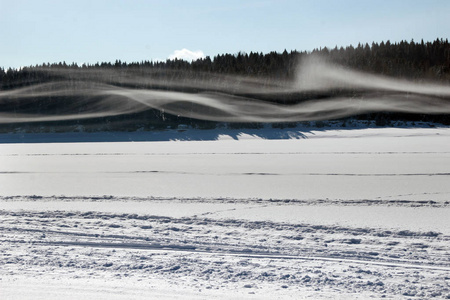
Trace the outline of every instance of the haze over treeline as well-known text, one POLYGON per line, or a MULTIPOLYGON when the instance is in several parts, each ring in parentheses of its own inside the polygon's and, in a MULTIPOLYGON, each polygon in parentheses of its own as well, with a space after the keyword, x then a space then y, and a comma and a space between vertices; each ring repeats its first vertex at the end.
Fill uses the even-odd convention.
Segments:
MULTIPOLYGON (((263 53, 254 52, 231 54, 218 54, 212 58, 208 56, 191 62, 180 60, 125 62, 118 60, 114 62, 101 62, 89 65, 63 62, 43 64, 15 69, 0 69, 0 89, 5 92, 48 83, 62 81, 66 82, 95 81, 120 87, 143 89, 154 89, 194 93, 208 91, 222 92, 220 81, 222 77, 217 78, 219 83, 203 88, 194 84, 180 84, 189 80, 204 79, 212 78, 217 75, 232 76, 233 80, 226 83, 236 85, 234 94, 248 96, 243 88, 239 91, 239 86, 243 81, 250 85, 253 79, 263 88, 280 87, 283 83, 294 81, 299 71, 298 63, 305 58, 316 55, 335 64, 364 72, 397 78, 407 79, 413 82, 438 82, 442 84, 450 84, 450 45, 447 39, 437 39, 431 42, 404 41, 397 43, 385 42, 343 47, 331 49, 325 48, 316 49, 311 52, 290 51, 263 53)), ((103 124, 99 129, 110 130, 121 130, 116 126, 105 127, 104 124, 111 124, 118 121, 129 130, 140 128, 163 128, 184 122, 195 127, 211 127, 213 123, 168 114, 151 109, 147 111, 132 112, 118 116, 102 116, 89 121, 59 120, 52 125, 82 125, 103 124)), ((45 95, 37 93, 35 97, 27 97, 25 102, 3 97, 1 104, 2 112, 49 114, 54 115, 61 111, 63 106, 80 100, 80 96, 63 95, 45 95)), ((261 99, 283 104, 308 100, 311 95, 302 93, 275 93, 266 92, 261 99)), ((443 115, 419 116, 393 114, 386 118, 448 122, 448 113, 443 115)), ((326 98, 336 94, 340 95, 341 91, 332 90, 325 93, 314 94, 312 98, 326 98)), ((372 114, 363 118, 380 119, 380 115, 372 114)))

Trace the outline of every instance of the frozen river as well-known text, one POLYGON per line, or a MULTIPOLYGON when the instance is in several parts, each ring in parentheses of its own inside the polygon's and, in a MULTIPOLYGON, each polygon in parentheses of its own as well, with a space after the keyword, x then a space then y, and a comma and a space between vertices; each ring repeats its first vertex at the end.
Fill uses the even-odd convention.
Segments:
POLYGON ((215 141, 167 141, 59 143, 0 143, 0 206, 2 230, 0 253, 0 278, 0 290, 14 300, 47 296, 44 286, 51 287, 54 298, 87 296, 108 298, 120 291, 124 298, 133 297, 137 299, 161 295, 172 298, 192 297, 283 298, 295 297, 299 293, 311 298, 353 298, 385 295, 398 296, 407 293, 420 297, 445 296, 442 286, 448 285, 450 217, 450 128, 423 129, 380 128, 375 129, 286 132, 290 139, 262 139, 263 134, 220 134, 215 141), (415 289, 417 285, 405 280, 414 276, 417 270, 421 271, 423 291, 415 289), (65 282, 64 288, 58 287, 55 277, 65 282), (90 281, 89 289, 80 288, 90 281))
POLYGON ((448 129, 384 129, 309 133, 304 139, 268 140, 243 136, 241 140, 227 140, 226 136, 217 141, 81 143, 9 144, 0 145, 0 196, 27 195, 99 196, 103 195, 152 197, 183 197, 289 199, 382 200, 448 200, 449 193, 450 139, 448 129))

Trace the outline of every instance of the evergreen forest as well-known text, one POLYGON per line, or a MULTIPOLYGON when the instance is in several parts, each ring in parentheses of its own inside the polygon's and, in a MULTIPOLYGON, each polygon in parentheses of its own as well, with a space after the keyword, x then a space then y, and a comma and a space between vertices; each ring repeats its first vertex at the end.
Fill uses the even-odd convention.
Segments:
MULTIPOLYGON (((385 42, 335 48, 321 48, 308 52, 290 51, 263 53, 256 52, 229 54, 219 54, 213 57, 208 56, 191 62, 180 60, 125 62, 120 61, 78 65, 66 62, 48 63, 16 69, 0 69, 0 113, 17 114, 30 113, 38 115, 55 115, 69 107, 71 103, 84 100, 69 94, 64 96, 42 95, 37 93, 36 97, 28 97, 24 99, 8 96, 8 92, 59 81, 80 81, 79 74, 83 74, 83 80, 94 81, 101 75, 102 82, 120 87, 180 91, 191 93, 202 91, 201 87, 174 84, 170 85, 157 83, 163 81, 168 82, 181 82, 186 79, 209 78, 220 75, 258 80, 269 84, 273 82, 288 82, 294 80, 299 60, 312 55, 318 55, 343 67, 374 74, 404 79, 414 82, 432 82, 450 86, 450 45, 447 39, 437 39, 430 42, 403 41, 395 43, 385 42), (130 73, 135 78, 148 78, 159 79, 150 84, 143 81, 118 80, 117 78, 129 78, 130 73)), ((194 128, 213 128, 217 126, 217 122, 173 115, 152 109, 143 111, 83 119, 59 120, 48 120, 29 122, 0 122, 0 132, 11 132, 19 128, 28 132, 71 131, 81 126, 85 131, 113 130, 134 131, 139 129, 148 130, 158 130, 176 127, 182 123, 194 128)), ((394 120, 413 121, 426 121, 450 124, 450 117, 447 113, 433 115, 402 113, 378 112, 352 116, 345 119, 376 120, 378 125, 387 125, 394 120)), ((298 93, 278 95, 269 94, 264 96, 264 101, 283 103, 297 103, 308 99, 311 95, 298 93)), ((259 128, 262 124, 247 122, 225 124, 231 128, 259 128)), ((292 122, 272 124, 273 127, 296 126, 292 122)), ((321 95, 325 98, 330 95, 321 95)))

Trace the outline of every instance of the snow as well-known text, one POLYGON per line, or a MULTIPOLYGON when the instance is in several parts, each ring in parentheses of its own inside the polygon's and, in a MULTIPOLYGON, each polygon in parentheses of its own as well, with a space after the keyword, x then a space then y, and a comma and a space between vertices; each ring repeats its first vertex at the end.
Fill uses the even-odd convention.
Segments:
POLYGON ((297 129, 248 131, 194 131, 157 133, 105 134, 38 134, 2 135, 0 147, 0 295, 6 299, 143 299, 154 298, 177 299, 333 299, 402 298, 450 298, 450 204, 449 199, 450 127, 431 128, 376 128, 345 130, 302 130, 297 129))

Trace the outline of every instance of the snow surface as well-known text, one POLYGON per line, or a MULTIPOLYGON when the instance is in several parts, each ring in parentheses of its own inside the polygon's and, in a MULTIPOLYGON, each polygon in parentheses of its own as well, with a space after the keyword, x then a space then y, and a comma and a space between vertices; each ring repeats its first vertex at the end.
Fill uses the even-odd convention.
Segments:
POLYGON ((450 298, 450 127, 432 128, 379 128, 344 130, 300 130, 208 131, 168 132, 164 133, 106 134, 8 134, 0 137, 0 231, 0 294, 2 299, 142 299, 155 298, 178 299, 318 299, 417 298, 450 298))

